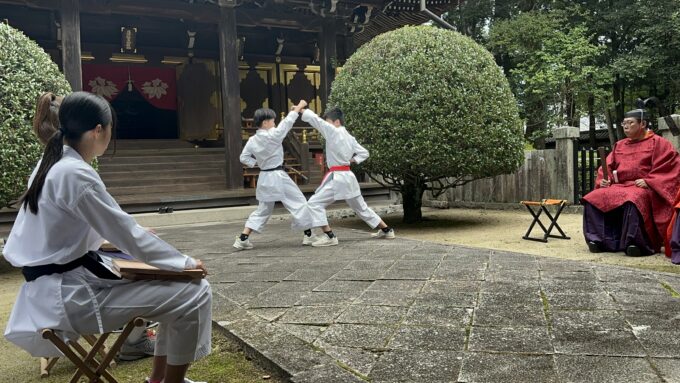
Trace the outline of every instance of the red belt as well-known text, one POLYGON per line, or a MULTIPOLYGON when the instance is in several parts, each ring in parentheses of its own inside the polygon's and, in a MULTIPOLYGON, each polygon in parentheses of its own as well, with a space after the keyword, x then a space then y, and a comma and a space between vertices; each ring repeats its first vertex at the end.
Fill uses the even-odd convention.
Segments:
POLYGON ((346 165, 341 165, 343 166, 334 166, 330 167, 328 172, 325 174, 321 183, 323 185, 327 179, 329 175, 333 172, 338 171, 351 171, 351 170, 350 166, 346 165))

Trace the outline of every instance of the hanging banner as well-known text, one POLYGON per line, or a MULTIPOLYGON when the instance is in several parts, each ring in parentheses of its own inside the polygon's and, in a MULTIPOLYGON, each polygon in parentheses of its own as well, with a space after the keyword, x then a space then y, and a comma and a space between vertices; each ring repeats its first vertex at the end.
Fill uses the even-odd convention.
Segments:
POLYGON ((153 106, 160 109, 173 110, 177 109, 176 73, 174 68, 158 67, 124 66, 92 64, 82 64, 83 78, 83 89, 101 96, 110 101, 114 100, 119 94, 135 89, 153 106))
POLYGON ((128 73, 128 68, 124 66, 101 65, 95 64, 82 64, 83 84, 83 90, 99 95, 110 101, 114 100, 122 91, 127 91, 127 83, 129 78, 128 73))

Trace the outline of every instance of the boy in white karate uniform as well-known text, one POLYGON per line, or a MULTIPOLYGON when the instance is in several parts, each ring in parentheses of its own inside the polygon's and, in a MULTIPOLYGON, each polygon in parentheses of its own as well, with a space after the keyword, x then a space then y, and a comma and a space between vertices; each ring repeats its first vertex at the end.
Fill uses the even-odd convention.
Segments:
POLYGON ((360 163, 368 158, 369 154, 344 127, 344 119, 342 111, 336 107, 325 112, 323 119, 310 110, 305 110, 302 116, 302 120, 308 123, 322 134, 326 142, 325 147, 326 159, 329 172, 324 178, 320 186, 309 200, 308 204, 312 220, 312 227, 321 227, 324 234, 311 244, 315 247, 322 247, 338 245, 338 240, 328 224, 326 213, 326 207, 335 201, 344 200, 355 212, 362 219, 372 228, 381 228, 378 232, 372 235, 374 238, 395 239, 394 230, 390 227, 371 209, 367 205, 361 195, 361 191, 355 175, 350 169, 350 163, 360 163))
POLYGON ((106 234, 108 240, 122 250, 140 260, 162 269, 179 271, 198 267, 205 270, 201 261, 187 256, 137 224, 131 216, 123 212, 107 191, 97 172, 89 165, 95 157, 104 154, 111 137, 115 115, 106 99, 86 92, 74 92, 64 98, 59 111, 59 129, 50 139, 40 162, 33 173, 13 227, 3 251, 4 258, 16 267, 21 267, 26 281, 20 289, 5 331, 6 339, 37 357, 61 357, 61 352, 39 334, 42 329, 54 329, 63 340, 74 340, 81 334, 96 334, 116 330, 137 316, 160 322, 152 373, 147 381, 153 383, 191 382, 185 376, 189 364, 209 354, 211 350, 211 289, 207 281, 133 281, 116 278, 101 265, 95 252, 105 240, 100 233, 106 234))
POLYGON ((306 205, 307 201, 300 189, 292 180, 283 167, 284 155, 282 143, 286 136, 292 128, 300 113, 307 103, 302 99, 276 127, 275 122, 276 115, 273 110, 266 108, 256 110, 254 116, 254 124, 258 129, 255 135, 249 138, 240 156, 240 162, 251 168, 257 166, 261 169, 257 182, 256 197, 259 203, 258 207, 247 219, 243 232, 234 242, 233 247, 243 251, 254 248, 249 238, 252 231, 261 233, 272 214, 276 202, 281 201, 292 217, 291 227, 294 231, 307 229, 303 238, 303 245, 312 244, 311 233, 309 229, 310 215, 306 205))

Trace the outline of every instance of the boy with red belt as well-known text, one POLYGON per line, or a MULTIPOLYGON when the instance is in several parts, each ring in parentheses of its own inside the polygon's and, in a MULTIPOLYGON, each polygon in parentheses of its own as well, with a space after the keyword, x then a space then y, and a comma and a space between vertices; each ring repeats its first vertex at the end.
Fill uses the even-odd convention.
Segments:
POLYGON ((308 201, 308 207, 311 211, 312 227, 321 227, 324 234, 311 244, 315 247, 322 247, 338 245, 338 240, 328 224, 326 213, 326 207, 335 201, 344 200, 355 212, 362 219, 372 228, 380 227, 379 231, 373 235, 374 238, 395 239, 394 230, 387 225, 374 211, 367 206, 364 200, 356 177, 350 169, 350 163, 360 163, 368 158, 369 154, 344 127, 344 118, 341 110, 337 108, 329 109, 324 115, 323 119, 307 108, 302 115, 302 120, 308 123, 322 134, 326 143, 326 160, 329 171, 314 194, 308 201))

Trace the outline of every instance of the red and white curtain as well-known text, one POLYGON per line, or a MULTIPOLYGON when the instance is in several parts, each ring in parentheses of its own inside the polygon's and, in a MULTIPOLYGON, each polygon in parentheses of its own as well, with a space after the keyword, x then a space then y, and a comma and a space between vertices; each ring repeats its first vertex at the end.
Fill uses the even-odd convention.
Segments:
POLYGON ((155 107, 160 109, 177 110, 177 104, 176 72, 174 68, 160 67, 122 66, 94 64, 82 64, 83 80, 83 90, 100 95, 111 101, 124 92, 129 91, 130 84, 150 103, 155 107))

